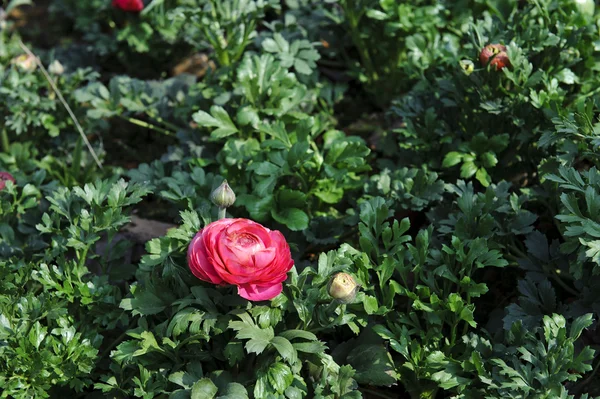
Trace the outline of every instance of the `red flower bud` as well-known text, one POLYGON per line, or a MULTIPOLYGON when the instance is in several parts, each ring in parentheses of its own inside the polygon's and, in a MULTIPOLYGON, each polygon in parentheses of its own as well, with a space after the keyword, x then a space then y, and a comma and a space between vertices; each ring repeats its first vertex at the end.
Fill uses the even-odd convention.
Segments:
POLYGON ((489 44, 483 48, 480 54, 480 61, 484 67, 488 65, 488 64, 494 66, 496 70, 500 70, 504 68, 510 66, 510 61, 506 52, 506 46, 499 44, 489 44))
POLYGON ((14 183, 16 182, 16 181, 12 175, 10 173, 6 172, 0 172, 0 190, 3 190, 6 186, 6 181, 10 181, 14 183))
POLYGON ((112 6, 116 8, 118 8, 124 11, 133 12, 139 12, 143 10, 144 6, 144 4, 142 0, 113 0, 112 2, 112 6))

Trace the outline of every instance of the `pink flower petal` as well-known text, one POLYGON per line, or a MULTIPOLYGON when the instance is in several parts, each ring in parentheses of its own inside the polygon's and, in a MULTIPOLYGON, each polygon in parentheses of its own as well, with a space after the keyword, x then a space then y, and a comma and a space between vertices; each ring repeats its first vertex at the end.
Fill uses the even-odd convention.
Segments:
POLYGON ((202 230, 193 239, 188 249, 188 264, 193 274, 198 278, 202 280, 216 284, 222 284, 224 281, 217 273, 212 263, 208 259, 202 238, 202 230))
POLYGON ((277 284, 270 284, 264 285, 248 284, 238 285, 238 294, 242 297, 251 301, 260 301, 273 299, 277 296, 282 292, 283 286, 280 282, 277 284))

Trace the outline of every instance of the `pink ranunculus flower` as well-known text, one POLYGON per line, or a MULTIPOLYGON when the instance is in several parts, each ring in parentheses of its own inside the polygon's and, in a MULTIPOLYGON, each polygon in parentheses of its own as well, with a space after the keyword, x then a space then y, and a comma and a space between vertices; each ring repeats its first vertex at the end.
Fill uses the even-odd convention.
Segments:
POLYGON ((128 12, 139 12, 143 10, 144 6, 144 4, 142 0, 113 0, 112 2, 112 6, 128 12))
POLYGON ((196 234, 188 249, 188 264, 193 274, 201 280, 221 285, 228 284, 237 285, 239 296, 252 301, 270 300, 280 294, 283 288, 282 282, 286 280, 288 272, 294 265, 289 246, 281 232, 271 230, 253 221, 246 219, 233 219, 225 218, 214 222, 208 225, 196 234))
POLYGON ((14 183, 17 181, 15 179, 10 173, 6 172, 0 172, 0 190, 2 190, 6 187, 6 183, 5 182, 10 180, 11 181, 14 183))

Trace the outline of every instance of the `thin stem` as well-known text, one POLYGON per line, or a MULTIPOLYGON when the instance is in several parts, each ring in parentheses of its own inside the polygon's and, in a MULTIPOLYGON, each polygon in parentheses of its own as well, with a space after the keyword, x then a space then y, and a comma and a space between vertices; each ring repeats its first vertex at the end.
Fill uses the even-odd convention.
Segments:
POLYGON ((102 169, 102 164, 99 159, 90 143, 81 126, 78 120, 56 85, 54 81, 50 76, 46 69, 41 62, 38 57, 34 55, 32 51, 19 39, 19 44, 22 49, 31 57, 33 57, 37 65, 40 69, 46 79, 73 121, 82 138, 95 161, 100 169, 102 169))
POLYGON ((564 289, 571 294, 575 296, 579 296, 581 294, 566 284, 559 276, 554 273, 550 271, 552 278, 564 289))
POLYGON ((81 163, 83 142, 81 138, 82 137, 78 137, 75 148, 73 154, 73 159, 71 167, 71 176, 75 179, 74 183, 77 183, 79 176, 81 163))
POLYGON ((511 245, 510 249, 519 256, 519 258, 523 259, 527 259, 528 258, 527 254, 526 254, 517 247, 515 243, 514 245, 511 245))
POLYGON ((1 132, 1 140, 3 153, 4 152, 8 154, 10 151, 10 142, 8 136, 8 134, 5 128, 3 128, 1 132))
POLYGON ((349 22, 352 39, 358 51, 364 66, 368 71, 370 76, 369 76, 372 81, 377 81, 379 78, 365 44, 360 35, 359 24, 360 16, 355 15, 355 6, 354 1, 348 1, 347 7, 345 11, 349 22))
POLYGON ((162 124, 175 132, 181 129, 181 128, 172 123, 169 122, 165 120, 159 116, 150 116, 158 122, 162 124))
POLYGON ((226 208, 223 208, 219 207, 218 214, 218 220, 226 218, 226 208))
POLYGON ((118 115, 121 119, 125 120, 133 124, 146 128, 159 132, 167 136, 169 136, 173 135, 173 132, 155 125, 149 123, 145 121, 135 118, 127 117, 122 115, 118 115))

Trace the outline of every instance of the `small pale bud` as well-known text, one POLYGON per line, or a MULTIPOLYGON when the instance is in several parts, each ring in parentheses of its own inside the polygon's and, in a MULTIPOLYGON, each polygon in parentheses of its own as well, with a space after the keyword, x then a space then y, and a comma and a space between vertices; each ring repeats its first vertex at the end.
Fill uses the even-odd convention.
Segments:
POLYGON ((228 184, 226 179, 220 186, 213 191, 210 197, 211 201, 219 208, 225 208, 229 207, 233 205, 236 199, 235 194, 228 184))
POLYGON ((466 75, 470 75, 474 70, 475 66, 473 62, 470 60, 464 59, 460 61, 460 65, 466 75))
POLYGON ((57 75, 61 75, 63 74, 65 70, 63 65, 57 60, 55 60, 49 65, 48 70, 51 74, 57 75))
POLYGON ((355 299, 359 286, 351 275, 347 273, 337 273, 330 281, 328 285, 328 291, 330 296, 338 300, 343 303, 350 303, 355 299))
POLYGON ((15 57, 11 62, 16 65, 23 70, 29 72, 34 72, 37 67, 35 57, 26 54, 22 54, 22 55, 15 57))

